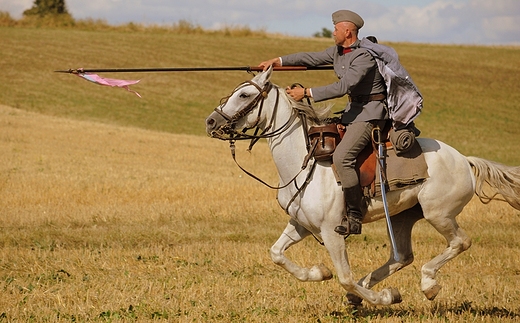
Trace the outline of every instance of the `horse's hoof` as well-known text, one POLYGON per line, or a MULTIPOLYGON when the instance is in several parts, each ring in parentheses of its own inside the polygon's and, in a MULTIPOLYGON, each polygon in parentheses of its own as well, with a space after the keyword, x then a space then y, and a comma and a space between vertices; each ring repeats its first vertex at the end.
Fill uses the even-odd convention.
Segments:
POLYGON ((347 300, 347 304, 350 306, 356 307, 361 306, 363 299, 356 295, 351 293, 347 293, 346 296, 347 300))
POLYGON ((329 280, 334 277, 333 276, 332 272, 323 264, 319 264, 319 265, 314 266, 310 269, 309 274, 309 280, 312 281, 320 281, 329 280))
POLYGON ((438 294, 442 287, 442 286, 436 284, 423 291, 424 294, 428 300, 433 301, 438 294))
POLYGON ((323 276, 323 280, 329 280, 333 278, 333 274, 330 270, 330 269, 325 266, 324 264, 320 264, 319 267, 321 272, 323 276))
POLYGON ((402 302, 402 297, 400 293, 397 288, 390 288, 391 297, 392 299, 392 303, 390 304, 397 304, 402 302))

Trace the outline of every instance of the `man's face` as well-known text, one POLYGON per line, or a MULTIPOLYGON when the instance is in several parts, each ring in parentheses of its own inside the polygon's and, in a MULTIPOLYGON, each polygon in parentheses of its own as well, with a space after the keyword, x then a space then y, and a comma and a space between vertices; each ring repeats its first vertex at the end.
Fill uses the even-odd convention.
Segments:
POLYGON ((348 30, 346 22, 339 22, 334 26, 334 30, 333 35, 335 42, 336 45, 342 45, 345 43, 347 36, 347 30, 348 30))

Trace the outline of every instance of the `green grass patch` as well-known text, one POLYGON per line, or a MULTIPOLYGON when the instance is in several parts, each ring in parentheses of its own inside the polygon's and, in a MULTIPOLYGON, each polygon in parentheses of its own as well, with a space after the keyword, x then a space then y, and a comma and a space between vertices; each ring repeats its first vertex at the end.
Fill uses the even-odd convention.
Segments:
MULTIPOLYGON (((258 32, 229 28, 220 32, 205 32, 196 26, 179 24, 176 28, 143 27, 138 25, 115 28, 102 28, 103 24, 91 22, 92 28, 86 27, 43 28, 29 27, 0 27, 1 46, 0 51, 0 103, 24 110, 82 120, 94 120, 106 123, 177 133, 204 135, 204 119, 218 104, 220 98, 228 95, 235 86, 252 77, 243 72, 114 73, 108 73, 101 76, 142 80, 132 88, 142 95, 142 100, 123 90, 93 85, 72 75, 54 73, 54 70, 80 68, 253 66, 268 58, 299 51, 319 51, 333 44, 330 39, 284 37, 258 32)), ((475 155, 509 164, 520 164, 520 159, 516 152, 520 131, 516 125, 520 122, 519 92, 516 85, 520 83, 520 47, 449 46, 425 44, 393 43, 402 61, 420 88, 425 98, 425 108, 417 123, 424 136, 442 140, 468 155, 475 155)), ((279 85, 284 86, 297 82, 309 87, 322 85, 336 81, 333 73, 324 71, 310 72, 279 72, 274 74, 273 81, 279 85)), ((345 100, 337 100, 334 112, 342 109, 345 100)))

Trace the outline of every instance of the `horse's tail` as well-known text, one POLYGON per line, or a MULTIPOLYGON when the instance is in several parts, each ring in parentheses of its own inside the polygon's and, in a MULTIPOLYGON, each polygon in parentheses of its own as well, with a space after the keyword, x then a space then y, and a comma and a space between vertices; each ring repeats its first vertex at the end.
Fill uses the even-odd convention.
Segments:
POLYGON ((466 157, 472 168, 476 179, 475 193, 483 203, 487 204, 492 200, 504 200, 517 210, 520 210, 520 167, 516 167, 508 166, 476 157, 466 157))

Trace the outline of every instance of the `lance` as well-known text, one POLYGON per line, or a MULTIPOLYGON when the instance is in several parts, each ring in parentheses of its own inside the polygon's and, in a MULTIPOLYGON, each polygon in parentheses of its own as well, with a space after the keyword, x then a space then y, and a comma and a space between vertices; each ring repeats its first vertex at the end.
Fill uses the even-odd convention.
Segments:
MULTIPOLYGON (((92 73, 107 73, 136 72, 185 72, 208 71, 235 71, 258 72, 263 70, 263 67, 247 66, 231 66, 229 67, 169 67, 147 68, 98 68, 86 69, 82 68, 63 70, 57 70, 54 72, 63 73, 77 74, 92 73)), ((279 66, 273 67, 273 71, 296 71, 319 70, 329 70, 333 69, 333 65, 322 65, 320 66, 279 66)))
MULTIPOLYGON (((57 70, 53 72, 73 74, 78 76, 84 79, 99 85, 123 88, 130 92, 134 93, 141 98, 141 95, 134 91, 130 90, 129 86, 138 83, 140 80, 126 80, 101 77, 94 73, 120 73, 124 72, 128 73, 151 72, 185 72, 208 71, 245 71, 249 73, 262 71, 263 67, 241 66, 236 67, 166 67, 144 68, 97 68, 87 69, 83 68, 63 70, 57 70)), ((276 71, 295 71, 318 70, 329 70, 334 68, 330 65, 323 65, 310 67, 304 66, 282 66, 272 68, 276 71)))

